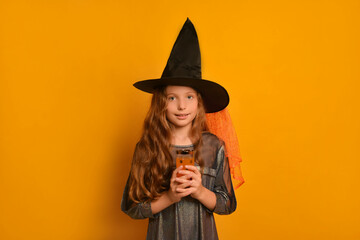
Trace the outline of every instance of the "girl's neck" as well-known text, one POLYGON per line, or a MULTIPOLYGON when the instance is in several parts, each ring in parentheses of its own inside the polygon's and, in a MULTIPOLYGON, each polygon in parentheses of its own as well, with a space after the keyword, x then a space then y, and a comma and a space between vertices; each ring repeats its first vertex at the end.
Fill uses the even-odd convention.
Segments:
POLYGON ((174 128, 172 132, 172 136, 171 143, 174 145, 190 145, 192 144, 190 132, 191 128, 174 128))

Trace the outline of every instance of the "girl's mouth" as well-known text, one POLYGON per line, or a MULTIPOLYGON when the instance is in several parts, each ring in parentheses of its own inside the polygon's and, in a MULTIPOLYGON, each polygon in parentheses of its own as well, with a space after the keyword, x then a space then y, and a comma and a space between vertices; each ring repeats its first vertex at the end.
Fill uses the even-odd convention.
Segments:
POLYGON ((189 114, 175 114, 175 115, 178 119, 182 120, 186 119, 189 114))

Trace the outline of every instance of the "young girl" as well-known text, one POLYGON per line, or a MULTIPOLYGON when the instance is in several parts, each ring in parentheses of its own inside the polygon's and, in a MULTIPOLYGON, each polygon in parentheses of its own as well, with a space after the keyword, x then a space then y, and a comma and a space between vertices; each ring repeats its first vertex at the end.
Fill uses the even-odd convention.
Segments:
POLYGON ((185 240, 204 239, 209 240, 218 239, 213 213, 222 214, 229 214, 236 210, 236 200, 231 179, 229 163, 225 153, 225 145, 217 136, 208 132, 205 113, 217 112, 225 108, 229 102, 229 97, 226 90, 217 83, 201 79, 200 52, 196 32, 191 22, 188 18, 176 41, 171 53, 166 67, 161 78, 137 82, 133 85, 143 91, 153 93, 151 105, 145 120, 142 136, 135 149, 130 174, 124 192, 121 206, 123 211, 131 217, 137 219, 149 218, 147 239, 162 239, 166 240, 179 239, 185 240), (176 168, 175 161, 178 151, 194 152, 195 165, 188 165, 176 168))

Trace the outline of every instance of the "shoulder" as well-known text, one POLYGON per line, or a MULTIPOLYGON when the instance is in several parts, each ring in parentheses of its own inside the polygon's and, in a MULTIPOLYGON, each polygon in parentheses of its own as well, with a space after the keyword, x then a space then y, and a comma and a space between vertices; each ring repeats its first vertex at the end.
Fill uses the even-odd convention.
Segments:
POLYGON ((221 140, 214 134, 208 131, 203 131, 202 134, 203 141, 205 139, 209 139, 219 141, 221 140))
POLYGON ((223 160, 224 160, 225 148, 224 142, 217 136, 216 135, 209 132, 203 132, 202 135, 202 156, 204 160, 206 166, 216 169, 221 165, 223 160))
POLYGON ((204 131, 202 134, 202 138, 204 146, 205 145, 209 145, 217 148, 218 150, 222 145, 223 147, 224 143, 219 137, 214 134, 207 131, 204 131))

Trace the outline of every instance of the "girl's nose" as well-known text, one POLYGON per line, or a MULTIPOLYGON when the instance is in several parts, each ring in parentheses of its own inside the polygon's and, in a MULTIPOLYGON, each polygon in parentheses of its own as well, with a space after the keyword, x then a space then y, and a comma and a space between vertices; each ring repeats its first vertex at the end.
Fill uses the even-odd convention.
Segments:
POLYGON ((184 100, 180 99, 182 100, 179 100, 178 105, 178 110, 184 110, 186 108, 186 104, 184 100))

